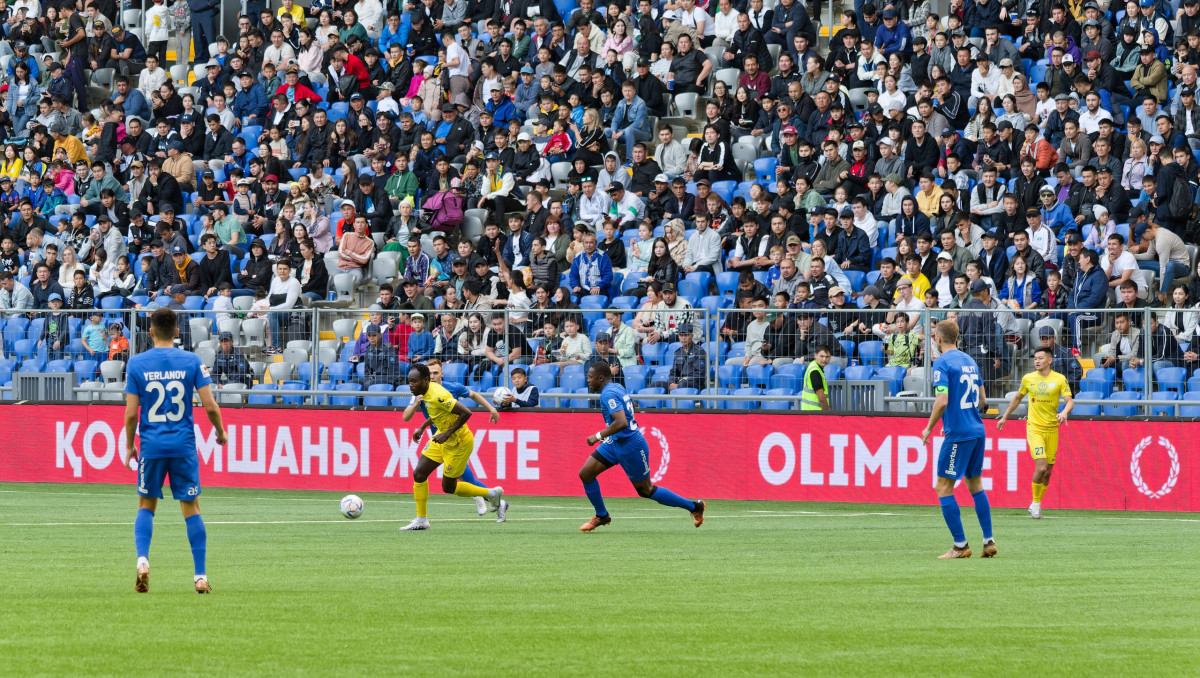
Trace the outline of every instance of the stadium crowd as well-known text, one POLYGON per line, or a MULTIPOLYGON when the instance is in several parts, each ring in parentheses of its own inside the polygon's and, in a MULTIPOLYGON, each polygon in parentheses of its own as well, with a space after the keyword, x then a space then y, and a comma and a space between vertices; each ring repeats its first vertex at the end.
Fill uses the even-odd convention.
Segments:
MULTIPOLYGON (((962 348, 982 366, 988 383, 1009 378, 1036 339, 1055 344, 1074 386, 1081 380, 1080 353, 1095 348, 1097 368, 1138 368, 1149 340, 1156 370, 1200 367, 1193 341, 1200 297, 1197 266, 1200 117, 1195 88, 1200 61, 1200 1, 951 0, 944 16, 923 1, 857 2, 818 35, 816 4, 794 0, 578 2, 472 0, 249 2, 231 39, 216 33, 216 5, 208 0, 157 0, 131 15, 112 1, 0 0, 0 135, 0 307, 7 315, 4 352, 17 360, 120 359, 135 336, 104 314, 167 305, 183 312, 262 314, 268 321, 264 353, 283 354, 289 337, 310 337, 298 309, 339 299, 377 299, 344 356, 364 385, 401 385, 403 364, 434 359, 462 365, 476 381, 516 363, 514 406, 538 404, 529 380, 536 368, 609 362, 618 377, 633 368, 644 387, 702 389, 720 365, 722 386, 738 389, 755 366, 787 371, 828 347, 836 367, 919 368, 925 345, 920 314, 958 319, 962 348), (194 35, 194 63, 169 48, 178 33, 194 35), (34 309, 52 309, 34 331, 17 320, 34 309), (1101 313, 1106 309, 1158 308, 1148 328, 1141 312, 1101 313), (671 368, 643 375, 642 364, 671 368)), ((235 334, 215 331, 214 368, 226 381, 251 386, 254 379, 235 334)))

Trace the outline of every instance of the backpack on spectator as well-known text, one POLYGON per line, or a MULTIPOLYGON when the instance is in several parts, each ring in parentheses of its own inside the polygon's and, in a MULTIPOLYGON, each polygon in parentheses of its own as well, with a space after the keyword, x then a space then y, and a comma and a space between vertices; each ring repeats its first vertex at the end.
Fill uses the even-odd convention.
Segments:
POLYGON ((1168 204, 1168 209, 1172 217, 1177 219, 1190 220, 1194 206, 1193 198, 1190 184, 1186 181, 1182 180, 1177 180, 1174 184, 1168 204))

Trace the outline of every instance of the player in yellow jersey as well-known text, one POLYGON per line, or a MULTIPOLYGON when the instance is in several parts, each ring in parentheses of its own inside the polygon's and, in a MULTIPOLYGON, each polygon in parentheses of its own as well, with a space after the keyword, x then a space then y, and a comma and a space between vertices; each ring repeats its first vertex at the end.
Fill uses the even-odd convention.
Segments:
POLYGON ((485 488, 459 480, 466 468, 474 448, 474 436, 466 424, 472 413, 466 406, 460 403, 442 386, 431 381, 430 369, 423 364, 413 364, 407 376, 411 392, 416 396, 421 396, 430 420, 438 431, 420 456, 414 472, 413 492, 417 508, 417 517, 400 531, 429 529, 427 507, 429 494, 428 477, 443 463, 442 492, 462 497, 486 497, 498 514, 498 522, 503 522, 505 506, 502 487, 485 488))
POLYGON ((1028 510, 1031 516, 1036 519, 1041 518, 1041 501, 1049 483, 1058 447, 1059 427, 1065 423, 1074 407, 1072 392, 1065 376, 1051 369, 1054 357, 1052 348, 1045 347, 1035 350, 1034 359, 1036 371, 1023 376, 1019 392, 1014 395, 1006 410, 997 422, 997 430, 1001 430, 1009 417, 1027 394, 1030 399, 1027 421, 1027 441, 1036 466, 1032 484, 1032 502, 1028 510), (1060 399, 1065 399, 1065 406, 1062 411, 1058 411, 1060 399))

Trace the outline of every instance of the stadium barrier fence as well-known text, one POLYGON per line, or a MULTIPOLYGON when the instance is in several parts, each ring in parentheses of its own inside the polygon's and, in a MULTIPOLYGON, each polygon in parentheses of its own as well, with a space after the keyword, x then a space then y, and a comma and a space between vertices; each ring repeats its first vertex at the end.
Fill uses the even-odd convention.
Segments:
MULTIPOLYGON (((215 311, 198 305, 184 312, 178 345, 196 352, 212 367, 222 331, 232 331, 235 347, 247 356, 250 384, 217 382, 222 405, 283 404, 302 407, 337 406, 395 407, 406 393, 403 373, 394 375, 392 400, 378 390, 352 354, 371 317, 362 309, 298 308, 286 311, 215 311), (271 344, 282 350, 277 354, 264 352, 271 344)), ((1093 366, 1071 385, 1079 393, 1077 414, 1127 417, 1200 416, 1200 402, 1192 403, 1192 388, 1200 395, 1200 380, 1189 375, 1200 363, 1175 363, 1168 373, 1153 359, 1159 348, 1143 331, 1137 366, 1118 363, 1103 369, 1103 354, 1117 313, 1128 312, 1136 326, 1150 328, 1155 309, 1017 313, 1001 308, 969 311, 994 315, 1000 367, 986 365, 988 356, 975 347, 960 345, 982 365, 989 402, 997 409, 1019 388, 1021 375, 1033 370, 1033 352, 1040 344, 1036 331, 1049 326, 1059 346, 1070 347, 1079 317, 1084 318, 1079 358, 1093 366)), ((737 358, 747 348, 730 329, 745 326, 752 309, 689 308, 650 311, 669 332, 686 321, 694 326, 696 343, 706 352, 702 384, 696 379, 687 392, 656 392, 654 384, 668 385, 677 342, 643 345, 629 385, 632 395, 646 408, 770 409, 780 411, 797 410, 804 366, 787 357, 740 369, 737 358)), ((852 308, 835 310, 767 309, 768 318, 796 330, 787 338, 810 351, 814 343, 800 336, 799 317, 821 313, 819 330, 837 354, 828 373, 830 403, 833 411, 927 412, 932 401, 932 353, 926 340, 934 323, 943 318, 959 319, 962 309, 910 310, 921 344, 910 360, 897 361, 884 350, 896 311, 852 308), (843 332, 854 319, 869 320, 853 334, 843 332)), ((82 346, 82 326, 90 321, 88 311, 67 312, 71 329, 68 344, 57 351, 39 340, 52 312, 38 311, 0 317, 4 351, 0 363, 0 393, 4 398, 47 402, 122 400, 123 368, 106 364, 107 350, 93 355, 82 346), (74 381, 34 375, 72 373, 74 381)), ((628 323, 641 312, 635 309, 591 307, 582 309, 466 311, 441 309, 426 313, 428 330, 436 329, 443 316, 454 316, 456 325, 469 325, 474 314, 486 325, 492 316, 503 318, 505 335, 522 320, 532 344, 518 362, 532 375, 531 363, 544 361, 533 344, 544 344, 536 326, 546 317, 576 317, 591 341, 609 328, 605 313, 620 312, 628 323)), ((467 366, 454 374, 482 394, 511 385, 509 361, 494 366, 483 357, 457 354, 440 358, 467 366)), ((583 369, 560 364, 551 381, 537 379, 545 407, 579 406, 593 399, 577 376, 568 382, 560 376, 583 369)), ((103 326, 118 322, 133 355, 150 347, 148 311, 136 309, 104 309, 103 326)), ((386 329, 399 320, 399 312, 383 312, 380 322, 386 329)))

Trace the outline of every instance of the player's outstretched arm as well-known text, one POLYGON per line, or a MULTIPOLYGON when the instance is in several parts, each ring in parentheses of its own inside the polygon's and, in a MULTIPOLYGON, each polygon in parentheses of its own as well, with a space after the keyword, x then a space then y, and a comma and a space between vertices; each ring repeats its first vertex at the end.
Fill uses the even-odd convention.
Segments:
POLYGON ((1019 392, 1015 392, 1005 411, 997 421, 997 430, 1002 430, 1007 420, 1015 411, 1025 396, 1019 392))
POLYGON ((406 407, 403 414, 403 420, 407 422, 412 418, 422 402, 421 396, 415 396, 410 403, 406 407))
POLYGON ((126 434, 126 450, 123 456, 123 464, 126 468, 130 468, 130 460, 138 458, 138 453, 135 444, 135 440, 138 424, 140 402, 140 398, 135 394, 126 394, 125 430, 126 434))
POLYGON ((497 423, 499 419, 499 413, 490 401, 480 394, 474 391, 469 391, 469 397, 483 407, 487 409, 490 414, 489 419, 490 423, 497 423))
POLYGON ((216 431, 216 439, 218 444, 224 446, 227 441, 227 437, 220 409, 212 393, 211 386, 207 385, 198 390, 202 406, 205 410, 210 422, 214 427, 216 431))

